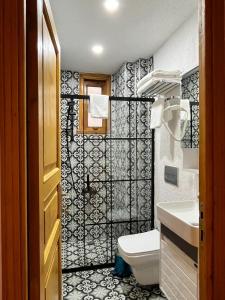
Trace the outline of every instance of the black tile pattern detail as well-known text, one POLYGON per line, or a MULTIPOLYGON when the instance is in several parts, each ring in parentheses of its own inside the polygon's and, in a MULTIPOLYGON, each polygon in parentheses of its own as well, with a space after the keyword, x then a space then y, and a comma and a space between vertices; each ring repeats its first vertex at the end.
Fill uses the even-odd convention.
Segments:
POLYGON ((112 75, 112 95, 114 95, 122 97, 124 96, 129 97, 133 97, 133 96, 137 97, 137 84, 142 78, 153 70, 153 57, 152 57, 145 59, 146 58, 141 58, 139 59, 135 62, 130 62, 124 63, 116 73, 112 75))
MULTIPOLYGON (((79 122, 79 100, 75 100, 73 125, 74 135, 74 141, 71 141, 66 130, 68 123, 71 127, 71 119, 67 117, 69 99, 61 99, 62 157, 62 188, 63 192, 62 203, 62 254, 63 268, 71 268, 110 263, 114 261, 114 252, 117 246, 117 240, 119 236, 127 234, 147 231, 151 229, 151 207, 152 187, 151 183, 152 175, 152 133, 150 129, 151 103, 135 102, 111 101, 111 135, 83 135, 76 132, 79 122), (84 195, 82 191, 86 185, 87 173, 90 177, 91 187, 96 193, 92 196, 84 195), (129 138, 139 138, 133 141, 129 138), (108 140, 109 136, 115 140, 108 140)), ((135 96, 137 82, 153 68, 153 58, 148 59, 141 59, 134 63, 125 63, 117 73, 112 76, 112 85, 115 96, 125 96, 130 97, 135 96)), ((79 72, 62 71, 61 80, 61 93, 66 94, 79 94, 79 72)))
MULTIPOLYGON (((182 142, 182 147, 185 148, 199 148, 199 106, 197 105, 191 105, 191 108, 192 122, 189 122, 188 129, 187 127, 186 133, 182 142)), ((182 80, 182 98, 185 99, 189 99, 191 103, 192 102, 195 101, 199 102, 199 71, 196 71, 190 75, 186 77, 182 80)))
POLYGON ((110 268, 108 269, 99 269, 95 271, 87 271, 65 274, 63 274, 63 299, 66 300, 129 300, 148 300, 152 299, 159 300, 166 299, 165 295, 161 291, 157 286, 153 287, 146 288, 139 286, 132 274, 130 278, 121 279, 112 276, 112 269, 110 268))

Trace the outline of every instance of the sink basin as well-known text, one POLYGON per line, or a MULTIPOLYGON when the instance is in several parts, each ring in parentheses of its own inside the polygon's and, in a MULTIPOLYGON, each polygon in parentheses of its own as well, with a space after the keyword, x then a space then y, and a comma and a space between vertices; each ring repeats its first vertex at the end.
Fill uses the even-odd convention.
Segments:
POLYGON ((160 222, 171 230, 187 242, 193 246, 198 247, 199 243, 199 209, 197 201, 185 201, 181 202, 162 202, 157 205, 157 216, 160 222))

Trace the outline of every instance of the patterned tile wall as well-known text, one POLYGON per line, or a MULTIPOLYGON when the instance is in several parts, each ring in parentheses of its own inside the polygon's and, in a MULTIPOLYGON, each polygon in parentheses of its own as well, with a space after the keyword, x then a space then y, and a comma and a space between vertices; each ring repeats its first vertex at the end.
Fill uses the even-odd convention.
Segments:
MULTIPOLYGON (((182 142, 182 147, 185 148, 199 148, 199 105, 191 105, 192 124, 190 121, 186 134, 182 142)), ((184 78, 182 81, 182 98, 185 99, 189 99, 191 103, 192 102, 195 101, 199 102, 199 71, 197 70, 190 74, 191 75, 184 76, 184 78)))
MULTIPOLYGON (((75 114, 73 122, 74 134, 74 141, 70 141, 67 130, 67 125, 71 126, 71 120, 67 115, 69 99, 61 99, 62 154, 62 187, 63 191, 62 208, 62 219, 63 267, 77 267, 89 264, 97 264, 111 262, 113 258, 119 236, 126 234, 146 231, 151 228, 152 190, 151 184, 152 172, 152 133, 150 129, 151 103, 133 102, 111 101, 111 137, 115 140, 108 140, 106 135, 86 135, 76 134, 79 122, 79 99, 75 103, 74 110, 75 114), (87 174, 89 173, 91 181, 104 181, 102 182, 94 182, 90 185, 95 194, 90 197, 84 196, 83 191, 87 174), (115 181, 110 183, 111 179, 115 181)), ((112 94, 116 96, 122 96, 132 97, 136 96, 137 82, 153 69, 153 58, 141 59, 133 63, 124 63, 118 71, 112 75, 112 94)), ((70 71, 61 71, 61 90, 63 94, 79 94, 79 73, 70 71)), ((198 101, 198 71, 182 79, 183 98, 188 98, 192 101, 198 101)), ((183 143, 183 147, 198 147, 199 125, 198 107, 192 106, 193 121, 192 128, 192 142, 190 137, 191 127, 189 127, 183 143)))
MULTIPOLYGON (((69 99, 61 99, 62 156, 62 188, 63 192, 62 207, 62 216, 63 268, 83 266, 89 264, 95 264, 112 262, 117 243, 117 238, 121 235, 149 230, 151 226, 151 203, 152 135, 149 125, 151 103, 133 102, 125 102, 111 101, 111 136, 114 140, 109 140, 107 135, 82 135, 75 132, 79 122, 79 100, 75 101, 73 126, 75 135, 73 142, 68 135, 67 126, 71 127, 71 120, 67 115, 69 99), (90 174, 90 181, 104 181, 102 182, 92 182, 91 186, 94 193, 91 197, 84 195, 83 191, 87 174, 90 174), (115 182, 110 183, 111 179, 115 182)), ((136 95, 136 82, 150 71, 153 65, 153 58, 149 59, 141 59, 134 63, 125 63, 116 74, 112 75, 112 91, 114 95, 131 97, 136 95)), ((61 78, 61 90, 63 94, 79 94, 79 73, 70 71, 62 71, 61 78)))
POLYGON ((138 81, 153 70, 153 57, 151 57, 147 59, 140 58, 142 59, 139 59, 135 62, 130 62, 124 63, 116 73, 112 75, 112 95, 115 95, 121 97, 125 96, 128 97, 132 97, 137 96, 137 85, 138 81))
MULTIPOLYGON (((124 198, 127 203, 127 213, 123 215, 136 222, 130 224, 132 233, 149 230, 151 226, 151 182, 152 150, 151 152, 152 142, 152 134, 149 126, 151 104, 133 101, 131 101, 129 107, 129 102, 116 102, 112 104, 113 109, 112 113, 113 117, 112 135, 121 138, 125 139, 115 143, 115 147, 113 163, 119 172, 117 174, 122 174, 126 170, 127 179, 131 178, 133 181, 130 183, 118 182, 117 193, 115 196, 115 203, 124 203, 120 201, 124 198), (127 138, 137 138, 137 140, 125 140, 127 138), (131 157, 131 165, 129 165, 130 155, 131 157), (136 178, 140 181, 135 181, 136 178)), ((153 57, 149 59, 140 59, 133 63, 125 63, 112 77, 112 94, 121 97, 132 97, 136 96, 137 86, 137 82, 144 76, 152 70, 153 66, 153 57)))
MULTIPOLYGON (((105 158, 106 148, 106 143, 103 139, 104 135, 87 135, 77 134, 76 130, 79 123, 79 100, 75 100, 74 110, 73 131, 74 140, 71 140, 67 128, 71 128, 71 117, 68 117, 68 104, 71 99, 61 99, 61 115, 62 145, 61 149, 62 155, 62 188, 63 192, 62 203, 62 256, 63 268, 69 268, 84 266, 94 262, 99 263, 105 263, 108 256, 104 254, 106 250, 106 244, 109 232, 106 224, 107 220, 107 199, 106 194, 110 187, 103 183, 95 183, 96 180, 106 180, 106 162, 105 158), (87 174, 89 174, 92 188, 94 195, 83 194, 86 187, 87 174), (102 239, 98 245, 94 241, 102 239)), ((70 71, 62 71, 61 76, 61 92, 64 94, 79 94, 79 73, 70 71)))

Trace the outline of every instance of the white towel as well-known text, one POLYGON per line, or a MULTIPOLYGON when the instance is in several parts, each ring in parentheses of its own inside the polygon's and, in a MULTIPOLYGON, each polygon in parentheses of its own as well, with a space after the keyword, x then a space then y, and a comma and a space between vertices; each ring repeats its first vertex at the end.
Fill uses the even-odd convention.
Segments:
POLYGON ((163 117, 164 121, 168 123, 168 122, 172 120, 173 117, 172 110, 168 109, 169 110, 163 111, 163 117))
POLYGON ((150 128, 152 129, 161 127, 162 123, 162 120, 164 108, 164 99, 162 98, 160 98, 154 102, 151 109, 151 117, 150 128))
POLYGON ((100 118, 92 118, 90 113, 88 111, 88 127, 95 128, 101 128, 102 126, 102 119, 100 118))
POLYGON ((137 87, 138 88, 139 88, 144 84, 151 79, 156 78, 160 78, 165 80, 174 79, 181 79, 181 71, 177 70, 172 71, 156 70, 155 70, 145 76, 138 82, 137 87))
POLYGON ((186 120, 186 117, 189 122, 191 119, 190 104, 189 100, 187 99, 181 99, 180 103, 180 107, 183 108, 185 111, 182 111, 180 113, 180 119, 182 120, 186 120), (184 112, 187 111, 188 113, 188 117, 186 113, 187 112, 184 112))
POLYGON ((90 95, 89 111, 92 118, 100 118, 107 119, 109 114, 108 112, 109 108, 109 97, 110 96, 93 94, 94 95, 90 95))
MULTIPOLYGON (((156 84, 160 82, 160 80, 164 80, 166 79, 160 79, 153 78, 151 79, 146 82, 139 88, 138 87, 137 93, 138 97, 142 97, 140 96, 146 91, 152 87, 156 84)), ((178 83, 178 84, 182 81, 179 79, 169 79, 165 81, 167 81, 169 83, 178 83)))

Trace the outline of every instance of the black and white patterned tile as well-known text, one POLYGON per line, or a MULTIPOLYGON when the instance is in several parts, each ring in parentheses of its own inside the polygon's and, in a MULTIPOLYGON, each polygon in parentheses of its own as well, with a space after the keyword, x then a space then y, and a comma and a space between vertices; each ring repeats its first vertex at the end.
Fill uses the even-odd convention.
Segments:
MULTIPOLYGON (((182 142, 182 147, 185 148, 199 148, 199 105, 191 105, 192 125, 190 122, 189 124, 186 133, 182 142)), ((199 72, 198 70, 193 73, 187 76, 184 76, 184 78, 182 81, 182 98, 185 99, 189 99, 191 103, 192 102, 195 101, 199 102, 199 72)))
POLYGON ((129 278, 121 279, 113 276, 111 267, 106 269, 100 269, 93 271, 87 271, 65 274, 63 274, 63 299, 66 300, 133 300, 145 300, 156 299, 158 300, 167 299, 157 286, 147 288, 149 289, 139 286, 132 274, 129 278))
MULTIPOLYGON (((119 140, 107 141, 107 135, 84 135, 75 133, 79 123, 79 100, 75 101, 74 112, 74 139, 71 141, 66 130, 71 122, 67 115, 69 99, 62 99, 61 103, 62 153, 62 187, 63 191, 62 208, 62 256, 63 268, 81 267, 92 264, 97 265, 114 261, 114 253, 117 248, 117 240, 119 236, 133 233, 144 232, 151 229, 152 193, 151 179, 152 161, 152 133, 150 129, 151 103, 133 101, 129 102, 111 101, 111 137, 119 140), (88 173, 92 181, 91 188, 95 193, 91 197, 83 195, 83 191, 86 186, 85 181, 88 173), (109 183, 95 182, 108 180, 109 183), (137 141, 130 139, 138 137, 137 141), (118 181, 110 183, 112 179, 118 181)), ((141 59, 134 63, 124 63, 118 72, 112 76, 112 91, 115 96, 136 96, 136 85, 140 79, 153 69, 153 58, 141 59)), ((79 94, 79 72, 62 71, 62 94, 79 94)), ((183 97, 198 101, 198 71, 184 79, 182 83, 183 97)), ((198 148, 199 120, 199 114, 198 107, 193 106, 192 144, 198 148)), ((185 147, 190 147, 190 127, 185 147)))
POLYGON ((135 96, 137 96, 137 85, 140 80, 145 76, 152 71, 153 71, 153 57, 151 57, 147 59, 140 59, 135 62, 135 96))
MULTIPOLYGON (((102 255, 106 257, 100 261, 112 262, 111 248, 116 249, 117 238, 121 235, 151 230, 151 199, 152 195, 151 188, 152 150, 152 134, 150 127, 151 103, 115 101, 111 101, 111 130, 110 135, 84 135, 77 132, 79 121, 79 100, 75 100, 73 122, 71 117, 68 117, 68 110, 70 99, 62 99, 61 103, 62 153, 62 188, 63 192, 62 207, 62 239, 63 245, 70 245, 63 250, 63 268, 74 266, 83 267, 89 260, 88 249, 96 246, 95 239, 102 235, 104 240, 109 239, 112 243, 109 255, 102 244, 98 245, 98 249, 102 246, 102 255), (83 193, 86 186, 87 173, 89 174, 91 187, 94 192, 91 196, 83 193), (72 128, 74 134, 72 141, 66 128, 72 128), (77 245, 72 253, 72 244, 77 245), (106 140, 109 136, 115 140, 106 140), (82 252, 82 247, 86 248, 86 252, 82 252), (130 140, 137 137, 138 141, 130 140), (79 253, 80 259, 75 259, 79 253), (111 225, 112 221, 117 223, 111 225), (110 183, 111 179, 115 181, 110 183)), ((134 63, 124 63, 118 72, 112 76, 113 95, 118 96, 124 96, 131 97, 135 95, 137 82, 153 68, 153 58, 148 59, 141 59, 134 63)), ((61 89, 62 93, 70 95, 79 93, 79 73, 70 71, 62 71, 61 89)), ((93 259, 93 264, 97 264, 97 260, 93 259)))
MULTIPOLYGON (((81 266, 86 266, 106 264, 109 263, 109 257, 111 263, 111 256, 113 255, 112 248, 110 244, 110 240, 101 236, 101 238, 97 239, 91 239, 86 243, 82 241, 75 243, 62 243, 62 262, 64 266, 64 269, 68 269, 77 268, 81 266)), ((98 229, 97 234, 102 231, 98 229)))

